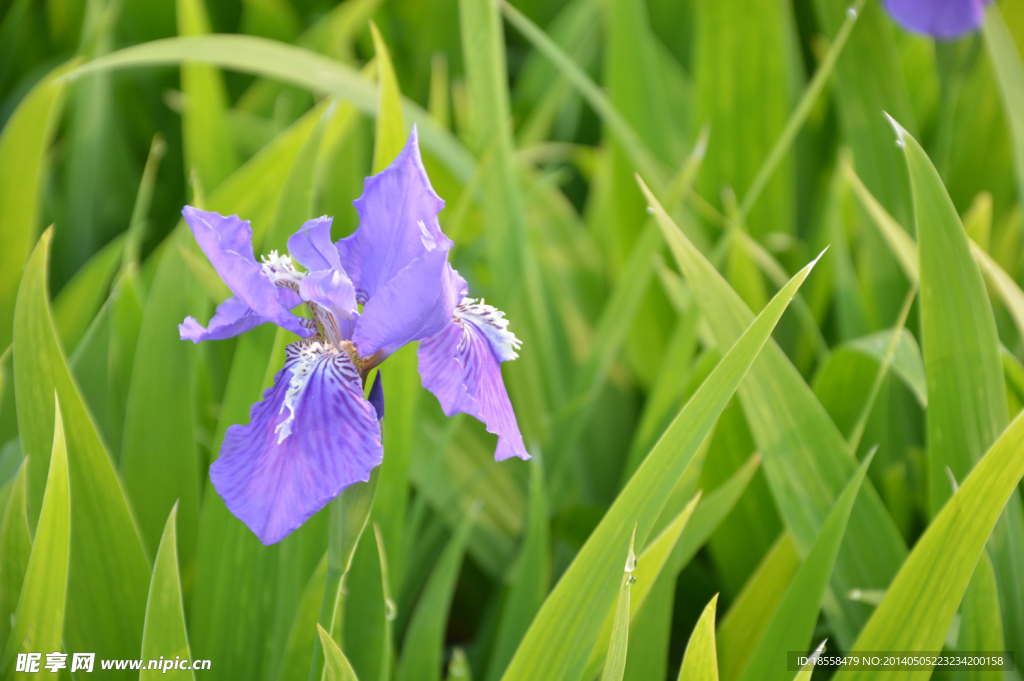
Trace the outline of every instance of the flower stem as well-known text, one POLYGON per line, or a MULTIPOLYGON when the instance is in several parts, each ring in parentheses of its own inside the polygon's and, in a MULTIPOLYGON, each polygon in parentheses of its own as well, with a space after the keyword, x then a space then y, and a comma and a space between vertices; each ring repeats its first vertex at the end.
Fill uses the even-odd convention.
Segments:
MULTIPOLYGON (((355 550, 369 519, 377 486, 380 466, 372 471, 369 482, 355 484, 346 489, 330 503, 328 550, 328 569, 319 619, 319 624, 342 646, 342 636, 344 579, 351 565, 355 550)), ((314 646, 309 681, 322 681, 324 658, 322 645, 318 637, 314 641, 314 646)))

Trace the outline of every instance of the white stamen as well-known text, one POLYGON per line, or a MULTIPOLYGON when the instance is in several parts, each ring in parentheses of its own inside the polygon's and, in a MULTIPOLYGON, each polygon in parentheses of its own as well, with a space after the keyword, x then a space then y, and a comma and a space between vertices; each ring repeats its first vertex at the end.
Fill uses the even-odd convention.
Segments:
POLYGON ((298 271, 295 267, 290 256, 286 254, 279 254, 277 250, 272 250, 269 255, 262 257, 263 264, 262 271, 270 280, 276 284, 280 282, 292 282, 298 285, 307 273, 298 271))
POLYGON ((521 342, 507 327, 509 322, 504 317, 504 313, 490 305, 485 304, 483 299, 478 300, 466 297, 456 308, 453 315, 453 320, 460 323, 467 321, 472 323, 481 330, 490 343, 499 360, 503 362, 518 358, 517 350, 521 348, 521 342))

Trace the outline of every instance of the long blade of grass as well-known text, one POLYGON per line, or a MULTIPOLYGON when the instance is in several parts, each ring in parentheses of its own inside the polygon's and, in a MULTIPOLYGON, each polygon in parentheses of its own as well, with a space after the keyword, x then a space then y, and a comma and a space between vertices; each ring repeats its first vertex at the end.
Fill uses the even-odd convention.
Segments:
MULTIPOLYGON (((1024 475, 1024 457, 1020 456, 1024 441, 1024 417, 1018 416, 996 441, 929 525, 902 566, 850 652, 891 650, 928 651, 940 649, 986 543, 1006 503, 1024 475)), ((850 672, 849 679, 928 679, 932 670, 906 671, 878 670, 850 672)))
MULTIPOLYGON (((779 511, 804 554, 808 553, 828 514, 857 464, 850 449, 823 407, 778 345, 769 341, 763 355, 753 366, 749 378, 738 391, 752 432, 765 461, 764 469, 779 511)), ((833 592, 843 594, 856 587, 882 588, 889 582, 905 555, 904 544, 892 519, 869 483, 855 506, 832 580, 833 592)), ((681 233, 663 213, 657 213, 668 243, 720 345, 731 343, 753 314, 704 256, 681 233)), ((853 641, 865 618, 865 612, 840 599, 826 599, 826 611, 841 640, 853 641)))
POLYGON ((71 651, 106 651, 119 657, 134 658, 140 649, 145 606, 150 571, 133 519, 113 466, 90 415, 69 372, 55 332, 47 300, 47 257, 52 231, 46 231, 41 238, 24 272, 15 313, 15 380, 21 441, 25 454, 31 458, 28 477, 29 519, 38 518, 39 481, 47 472, 45 452, 53 441, 54 389, 59 395, 67 445, 71 495, 76 499, 72 511, 71 553, 63 643, 71 651))
POLYGON ((503 678, 509 681, 521 679, 576 679, 583 670, 587 653, 598 635, 601 615, 609 610, 615 597, 617 577, 613 568, 625 561, 625 552, 616 547, 614 538, 623 536, 636 523, 638 543, 643 545, 677 482, 768 336, 786 303, 809 272, 809 266, 796 275, 729 352, 678 416, 613 504, 546 601, 526 635, 503 678))
POLYGON ((829 79, 864 6, 866 0, 857 0, 847 9, 845 18, 818 67, 811 81, 805 89, 797 105, 787 120, 784 128, 751 182, 739 207, 739 221, 744 222, 776 169, 791 147, 814 105, 829 79))
MULTIPOLYGON (((1008 410, 998 334, 982 275, 972 255, 967 235, 936 170, 916 140, 891 120, 906 156, 913 190, 920 253, 922 342, 929 393, 929 408, 927 412, 929 507, 933 515, 943 506, 950 493, 946 472, 947 466, 957 480, 966 476, 1006 425, 1008 410)), ((997 525, 990 552, 996 572, 1008 648, 1024 650, 1024 587, 1019 580, 1020 566, 1024 565, 1024 521, 1019 493, 1011 494, 1005 513, 997 525)))
POLYGON ((718 666, 716 654, 715 631, 715 620, 718 597, 717 593, 704 609, 689 639, 680 669, 678 681, 719 681, 718 666))
MULTIPOLYGON (((191 660, 187 636, 181 589, 176 536, 177 504, 170 512, 156 555, 148 598, 141 653, 143 659, 152 660, 161 657, 172 663, 172 657, 191 660)), ((156 670, 147 668, 140 672, 140 681, 149 681, 160 678, 182 681, 196 678, 191 669, 185 670, 172 668, 156 670)))
POLYGON ((5 246, 0 253, 0 348, 11 344, 15 303, 23 266, 28 258, 41 221, 40 193, 47 165, 47 151, 63 106, 67 82, 61 77, 76 66, 76 60, 58 67, 40 81, 21 102, 7 121, 0 136, 0 218, 5 246))
POLYGON ((0 640, 7 642, 11 629, 11 624, 25 577, 33 540, 29 530, 26 493, 27 460, 23 460, 12 483, 12 487, 0 523, 0 640))
POLYGON ((635 528, 631 538, 625 566, 625 574, 623 575, 615 608, 605 662, 600 681, 622 681, 625 669, 628 644, 630 604, 630 596, 631 586, 637 581, 633 574, 637 566, 637 560, 634 554, 635 528))
POLYGON ((785 679, 789 675, 782 665, 772 664, 772 659, 779 659, 780 651, 805 650, 810 641, 830 576, 833 570, 854 504, 874 455, 873 450, 865 459, 848 484, 828 516, 817 539, 780 602, 740 677, 741 681, 752 679, 785 679))
POLYGON ((1018 189, 1018 199, 1024 200, 1024 64, 1020 53, 998 7, 992 6, 987 9, 982 31, 1003 100, 1003 107, 1010 130, 1013 145, 1014 165, 1018 189))
MULTIPOLYGON (((376 115, 378 105, 376 88, 353 68, 312 51, 258 37, 237 35, 208 35, 162 39, 119 50, 92 61, 72 72, 72 77, 99 70, 177 64, 185 62, 205 62, 225 68, 254 74, 295 84, 314 92, 338 94, 369 115, 376 115)), ((403 112, 407 119, 418 126, 422 143, 464 183, 472 177, 475 165, 470 155, 451 133, 434 123, 428 112, 409 100, 403 100, 403 112)))
POLYGON ((7 678, 11 678, 17 653, 61 651, 66 609, 66 596, 70 558, 71 510, 68 460, 59 400, 54 392, 55 427, 45 492, 34 539, 5 651, 0 664, 0 669, 7 678))

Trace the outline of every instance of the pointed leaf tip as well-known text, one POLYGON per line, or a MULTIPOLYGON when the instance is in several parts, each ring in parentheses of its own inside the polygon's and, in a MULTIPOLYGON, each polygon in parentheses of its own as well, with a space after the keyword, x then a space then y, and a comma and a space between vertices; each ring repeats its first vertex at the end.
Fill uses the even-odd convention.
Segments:
POLYGON ((905 139, 908 134, 906 130, 887 112, 883 111, 883 113, 896 134, 897 136, 897 144, 901 149, 905 147, 905 139))

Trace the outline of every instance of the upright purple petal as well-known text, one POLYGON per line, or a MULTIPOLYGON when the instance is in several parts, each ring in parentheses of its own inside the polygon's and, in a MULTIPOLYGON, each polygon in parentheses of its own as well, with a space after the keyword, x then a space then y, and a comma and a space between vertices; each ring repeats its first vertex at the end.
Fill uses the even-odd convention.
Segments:
POLYGON ((323 216, 304 223, 299 229, 288 241, 288 251, 293 258, 309 271, 340 269, 340 263, 336 246, 331 239, 331 232, 332 218, 328 216, 323 216))
POLYGON ((360 224, 356 232, 337 243, 341 264, 354 283, 360 302, 370 299, 411 263, 428 251, 427 243, 452 246, 442 233, 436 216, 445 204, 431 187, 419 153, 417 131, 414 127, 405 147, 392 163, 380 173, 366 179, 362 196, 354 202, 360 217, 360 224))
POLYGON ((906 29, 914 32, 926 34, 941 39, 953 39, 980 28, 984 20, 984 5, 992 0, 885 0, 885 6, 894 19, 906 29))
POLYGON ((250 411, 251 423, 228 428, 219 458, 210 466, 211 481, 231 512, 255 533, 263 544, 274 544, 282 539, 353 483, 368 480, 372 469, 381 463, 383 454, 379 424, 374 408, 363 396, 362 383, 348 356, 307 339, 287 346, 285 367, 276 375, 274 384, 250 411))
POLYGON ((453 321, 438 333, 420 342, 418 350, 419 368, 423 386, 435 394, 448 417, 460 412, 471 415, 484 423, 488 431, 499 436, 495 456, 498 461, 514 456, 529 459, 500 371, 500 361, 514 358, 518 342, 505 328, 507 323, 494 308, 467 299, 459 308, 453 321))
POLYGON ((447 262, 448 249, 436 247, 411 263, 366 303, 355 327, 353 341, 362 357, 367 357, 381 350, 385 358, 407 343, 436 334, 449 323, 457 303, 465 296, 467 289, 466 282, 447 262))
POLYGON ((264 274, 262 265, 256 262, 252 247, 252 230, 248 221, 242 221, 237 215, 228 217, 186 206, 182 212, 199 245, 218 273, 235 296, 259 316, 301 336, 307 337, 313 334, 281 301, 289 296, 280 297, 282 290, 264 274))

